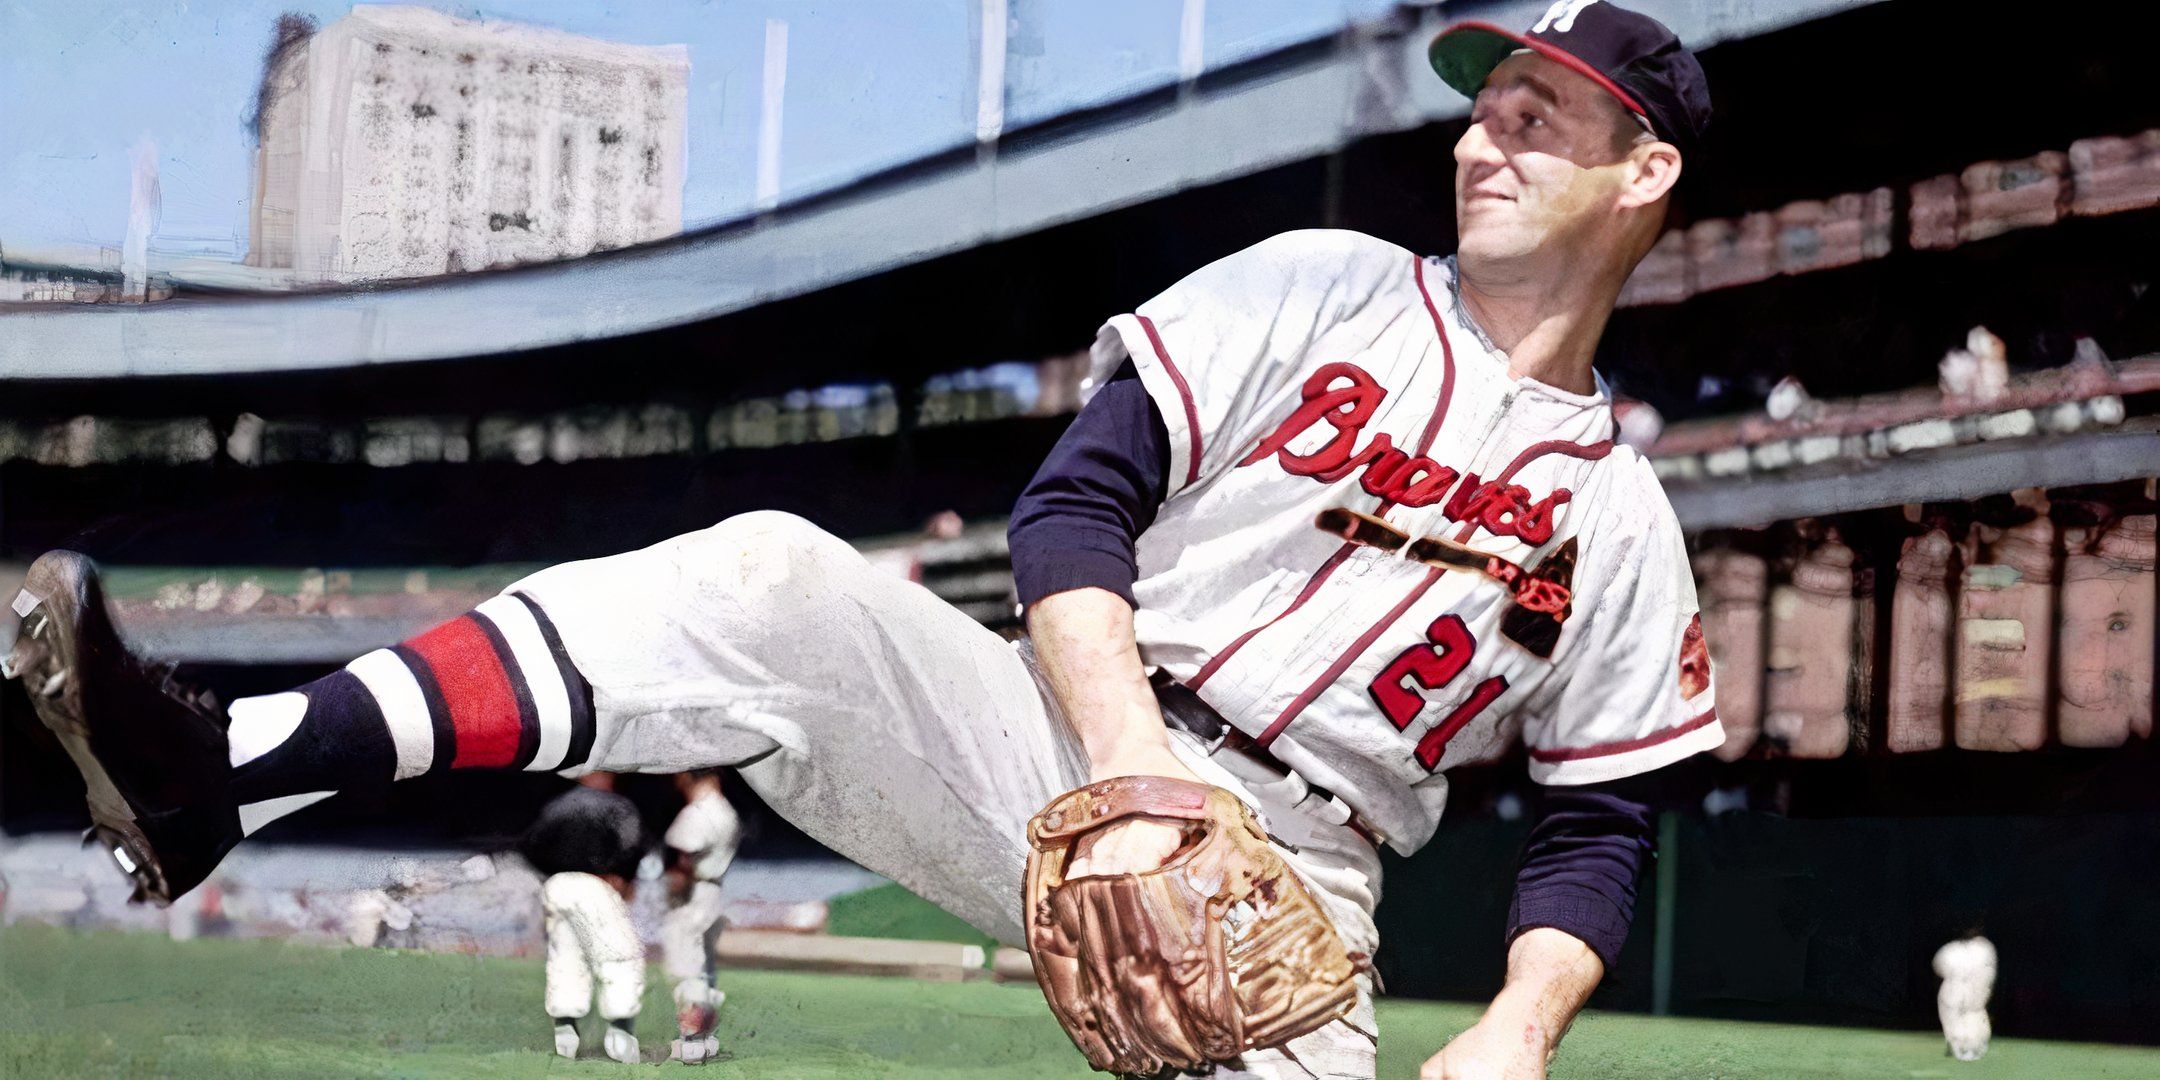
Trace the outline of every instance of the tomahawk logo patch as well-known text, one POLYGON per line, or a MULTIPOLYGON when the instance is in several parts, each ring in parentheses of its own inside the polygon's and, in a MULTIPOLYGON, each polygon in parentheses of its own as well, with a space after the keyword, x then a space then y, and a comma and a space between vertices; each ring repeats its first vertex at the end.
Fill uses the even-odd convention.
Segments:
MULTIPOLYGON (((1541 612, 1522 605, 1511 605, 1502 616, 1501 627, 1502 635, 1541 659, 1551 659, 1562 625, 1572 612, 1572 600, 1556 613, 1541 612)), ((1572 590, 1572 578, 1577 559, 1577 540, 1571 536, 1541 562, 1529 576, 1572 590)))
POLYGON ((1710 660, 1699 614, 1691 619, 1684 632, 1678 664, 1678 672, 1683 699, 1694 699, 1708 688, 1710 680, 1710 660))

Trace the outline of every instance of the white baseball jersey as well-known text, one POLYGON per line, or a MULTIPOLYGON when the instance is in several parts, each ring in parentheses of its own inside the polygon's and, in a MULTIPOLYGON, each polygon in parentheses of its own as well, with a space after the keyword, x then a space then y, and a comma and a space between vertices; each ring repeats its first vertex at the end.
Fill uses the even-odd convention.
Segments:
POLYGON ((698 881, 717 883, 724 877, 739 847, 742 830, 739 816, 730 802, 718 793, 707 791, 687 803, 677 814, 663 836, 663 844, 692 858, 691 871, 698 881))
POLYGON ((1510 376, 1507 362, 1458 311, 1452 265, 1354 232, 1313 230, 1283 234, 1207 266, 1101 330, 1092 357, 1098 381, 1130 357, 1169 429, 1168 497, 1137 544, 1136 635, 1144 663, 1168 672, 1309 781, 1332 790, 1405 854, 1429 840, 1445 804, 1447 766, 1497 757, 1523 739, 1535 781, 1564 786, 1632 776, 1723 742, 1682 533, 1648 462, 1615 442, 1610 401, 1510 376), (1542 634, 1510 588, 1483 574, 1445 570, 1319 531, 1315 516, 1337 506, 1380 515, 1409 536, 1444 536, 1505 559, 1572 591, 1566 616, 1542 634))

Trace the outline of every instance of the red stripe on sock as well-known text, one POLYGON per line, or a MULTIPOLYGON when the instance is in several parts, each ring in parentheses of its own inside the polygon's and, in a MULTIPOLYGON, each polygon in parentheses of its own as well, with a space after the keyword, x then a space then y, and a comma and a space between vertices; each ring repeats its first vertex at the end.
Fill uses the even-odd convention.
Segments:
POLYGON ((470 614, 433 628, 407 643, 426 661, 438 684, 456 734, 456 751, 451 768, 506 768, 515 762, 522 724, 512 681, 486 634, 470 614))

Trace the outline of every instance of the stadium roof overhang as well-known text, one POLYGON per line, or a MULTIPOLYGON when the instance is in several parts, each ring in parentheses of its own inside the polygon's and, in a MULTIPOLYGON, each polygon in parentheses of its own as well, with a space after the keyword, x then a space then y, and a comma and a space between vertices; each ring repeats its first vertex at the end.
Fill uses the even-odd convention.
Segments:
MULTIPOLYGON (((1423 50, 1439 24, 1467 17, 1527 26, 1549 5, 1542 0, 1412 7, 1337 35, 1208 73, 1194 81, 1007 133, 1001 139, 905 166, 761 215, 647 246, 545 265, 368 288, 289 294, 186 298, 148 304, 37 306, 0 313, 0 379, 79 379, 315 370, 505 353, 614 337, 704 320, 1294 161, 1324 156, 1358 139, 1462 116, 1468 102, 1430 74, 1423 50)), ((1698 49, 1867 5, 1873 0, 1792 0, 1776 4, 1729 4, 1700 0, 1635 0, 1698 49)))

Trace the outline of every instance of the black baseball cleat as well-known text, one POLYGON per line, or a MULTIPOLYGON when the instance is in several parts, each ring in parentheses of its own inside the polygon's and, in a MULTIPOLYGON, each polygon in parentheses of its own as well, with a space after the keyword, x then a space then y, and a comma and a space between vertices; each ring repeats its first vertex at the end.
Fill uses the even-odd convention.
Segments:
POLYGON ((22 620, 16 644, 0 666, 0 674, 21 679, 41 721, 59 738, 85 781, 94 838, 135 883, 134 900, 165 905, 198 885, 243 836, 232 790, 225 717, 213 698, 177 683, 169 666, 144 663, 130 653, 112 625, 94 561, 75 552, 53 551, 34 561, 13 607, 22 620))

